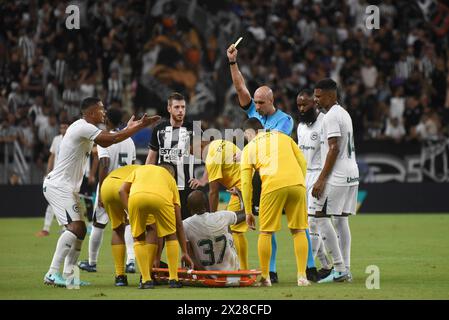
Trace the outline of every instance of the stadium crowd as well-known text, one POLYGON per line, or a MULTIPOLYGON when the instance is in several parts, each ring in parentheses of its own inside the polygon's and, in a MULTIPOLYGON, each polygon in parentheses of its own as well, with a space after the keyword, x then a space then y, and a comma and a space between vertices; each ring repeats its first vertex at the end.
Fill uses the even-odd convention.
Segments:
POLYGON ((44 171, 53 137, 57 135, 60 122, 78 119, 80 101, 87 96, 98 96, 107 104, 138 114, 152 108, 160 114, 166 111, 150 99, 164 92, 163 88, 181 92, 187 97, 188 111, 195 121, 201 119, 203 128, 235 128, 241 126, 245 114, 236 107, 237 101, 228 70, 225 48, 240 36, 245 37, 239 48, 239 64, 251 93, 263 83, 273 88, 276 106, 294 116, 297 112, 295 101, 300 88, 313 87, 318 80, 330 75, 340 86, 340 100, 352 117, 356 142, 366 139, 423 140, 440 138, 449 134, 449 64, 448 53, 449 7, 435 1, 293 0, 263 1, 193 1, 152 1, 132 0, 80 1, 81 30, 68 30, 65 25, 67 3, 56 1, 26 1, 14 0, 0 4, 0 141, 0 153, 14 141, 20 142, 26 159, 44 171), (380 8, 380 29, 370 30, 365 27, 365 8, 372 3, 380 8), (151 94, 144 90, 141 81, 143 75, 149 75, 158 85, 151 94), (203 29, 199 27, 202 20, 197 17, 204 17, 203 29))

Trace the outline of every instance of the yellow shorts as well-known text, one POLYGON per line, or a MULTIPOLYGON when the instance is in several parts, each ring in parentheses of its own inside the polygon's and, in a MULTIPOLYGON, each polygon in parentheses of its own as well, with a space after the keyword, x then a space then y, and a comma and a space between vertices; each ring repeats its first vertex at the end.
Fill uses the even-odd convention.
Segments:
MULTIPOLYGON (((123 183, 123 179, 113 178, 106 178, 103 182, 100 192, 102 201, 105 209, 108 215, 111 222, 111 228, 114 229, 118 228, 122 224, 126 224, 127 216, 120 198, 119 191, 123 183)), ((149 215, 146 223, 147 225, 155 223, 154 217, 151 215, 149 215)))
POLYGON ((102 202, 111 222, 112 229, 118 228, 121 224, 125 224, 126 218, 126 213, 124 209, 123 205, 120 199, 119 190, 123 182, 121 179, 113 178, 106 178, 103 182, 100 190, 102 202))
POLYGON ((157 194, 145 192, 139 192, 130 196, 128 201, 129 217, 130 224, 133 237, 136 238, 146 231, 146 225, 156 223, 158 237, 163 237, 172 234, 176 232, 176 221, 174 205, 157 194))
MULTIPOLYGON (((240 201, 237 195, 231 195, 231 197, 228 203, 226 210, 236 212, 241 210, 240 205, 240 201)), ((231 225, 230 227, 231 231, 239 232, 243 233, 248 231, 248 226, 245 220, 242 222, 236 225, 231 225)))
POLYGON ((306 188, 301 185, 295 185, 282 188, 266 194, 262 193, 260 201, 259 214, 259 231, 274 232, 281 230, 281 218, 283 209, 285 209, 288 223, 288 228, 293 229, 307 229, 308 227, 306 196, 306 188))

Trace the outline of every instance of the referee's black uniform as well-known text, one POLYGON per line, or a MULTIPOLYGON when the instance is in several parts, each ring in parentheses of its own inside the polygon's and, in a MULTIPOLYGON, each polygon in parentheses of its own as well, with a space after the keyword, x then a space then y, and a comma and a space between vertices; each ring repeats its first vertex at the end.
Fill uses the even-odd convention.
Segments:
MULTIPOLYGON (((194 177, 194 173, 195 161, 194 156, 189 153, 193 144, 194 131, 192 122, 184 122, 181 127, 174 127, 168 120, 160 123, 153 129, 149 148, 154 151, 158 152, 157 164, 166 163, 173 165, 175 172, 175 180, 177 184, 180 196, 181 204, 181 211, 182 219, 187 219, 190 215, 187 208, 187 198, 192 189, 189 188, 188 181, 194 177)), ((198 128, 196 132, 200 133, 202 129, 198 128)))

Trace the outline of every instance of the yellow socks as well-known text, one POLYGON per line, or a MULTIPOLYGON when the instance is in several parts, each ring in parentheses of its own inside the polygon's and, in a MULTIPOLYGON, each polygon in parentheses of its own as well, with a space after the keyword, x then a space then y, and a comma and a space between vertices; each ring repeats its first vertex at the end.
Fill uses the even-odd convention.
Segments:
POLYGON ((249 269, 248 256, 248 244, 247 239, 245 233, 239 233, 233 232, 235 233, 232 233, 233 238, 237 253, 239 258, 240 270, 247 270, 249 269))
POLYGON ((178 267, 179 249, 178 242, 177 240, 169 240, 171 241, 166 241, 166 253, 169 271, 169 280, 174 280, 178 281, 178 275, 177 271, 178 267))
POLYGON ((124 244, 115 244, 117 245, 112 245, 112 253, 114 261, 115 270, 116 276, 123 275, 125 275, 125 263, 126 245, 124 244))
POLYGON ((153 267, 154 259, 156 255, 158 247, 158 245, 156 244, 146 244, 147 248, 148 246, 149 261, 149 265, 150 275, 151 273, 153 267))
POLYGON ((151 246, 144 241, 135 241, 134 243, 134 247, 135 255, 142 277, 142 283, 144 283, 151 280, 150 272, 149 259, 150 261, 149 252, 149 246, 151 246))
POLYGON ((306 270, 308 254, 308 243, 307 238, 305 232, 298 232, 293 235, 294 247, 296 259, 298 275, 298 277, 306 277, 306 270))
POLYGON ((271 234, 260 233, 258 239, 258 248, 259 262, 262 273, 261 276, 265 279, 270 279, 269 276, 269 266, 272 248, 271 245, 271 234))

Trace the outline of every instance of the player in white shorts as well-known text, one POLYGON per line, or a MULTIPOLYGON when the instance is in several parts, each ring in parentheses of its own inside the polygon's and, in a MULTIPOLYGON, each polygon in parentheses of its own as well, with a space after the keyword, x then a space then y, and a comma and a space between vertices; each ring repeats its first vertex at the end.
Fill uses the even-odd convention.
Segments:
MULTIPOLYGON (((97 188, 93 217, 93 225, 89 240, 88 260, 80 261, 79 265, 80 269, 90 272, 96 272, 96 267, 98 256, 102 241, 105 227, 109 221, 108 215, 102 204, 99 190, 100 190, 103 181, 110 172, 118 168, 126 165, 133 164, 136 159, 136 149, 132 138, 129 138, 119 143, 110 146, 106 148, 99 146, 97 147, 99 160, 99 181, 97 188)), ((126 243, 127 255, 126 272, 135 273, 135 259, 133 245, 133 240, 130 229, 129 225, 122 225, 113 231, 114 245, 121 245, 126 243)), ((122 113, 119 109, 111 108, 106 113, 106 128, 108 132, 117 132, 122 118, 122 113)))
POLYGON ((233 241, 229 226, 237 224, 245 220, 246 216, 243 210, 243 202, 239 193, 242 210, 238 212, 226 211, 207 212, 208 205, 206 195, 201 191, 196 190, 190 193, 188 197, 187 204, 191 216, 183 221, 184 232, 185 232, 189 254, 193 261, 197 270, 239 270, 239 259, 233 241))
POLYGON ((319 282, 352 280, 350 269, 350 259, 351 237, 347 216, 356 213, 357 194, 358 190, 359 173, 355 157, 355 151, 353 139, 353 127, 351 118, 347 111, 337 103, 337 84, 331 79, 322 79, 316 86, 314 92, 316 104, 328 110, 323 119, 321 139, 321 156, 323 168, 312 190, 312 195, 316 198, 315 205, 316 215, 321 234, 327 250, 332 256, 335 270, 326 278, 319 282), (335 228, 330 220, 333 215, 335 228))
POLYGON ((74 270, 86 232, 86 226, 80 213, 80 203, 78 194, 87 160, 92 150, 93 143, 105 147, 121 142, 145 127, 159 121, 159 116, 149 117, 145 114, 140 120, 135 121, 134 116, 129 120, 126 128, 116 133, 111 133, 98 129, 96 125, 103 123, 105 113, 103 104, 99 98, 88 97, 81 102, 82 118, 70 125, 60 145, 59 158, 54 168, 46 177, 43 184, 43 194, 51 206, 59 224, 65 226, 66 230, 59 238, 50 267, 44 278, 44 283, 50 285, 65 286, 66 284, 75 285, 83 284, 78 279, 74 279, 74 270), (60 266, 65 259, 63 275, 60 274, 60 266))
MULTIPOLYGON (((52 171, 54 167, 58 160, 59 149, 61 141, 67 130, 69 123, 65 122, 61 122, 59 128, 59 132, 60 134, 54 137, 52 143, 50 147, 50 155, 48 159, 47 168, 47 174, 52 171)), ((36 237, 44 237, 49 235, 50 228, 54 217, 54 214, 52 210, 50 205, 48 205, 45 214, 44 225, 42 230, 36 233, 36 237)))
POLYGON ((326 255, 324 244, 321 238, 315 216, 314 200, 312 196, 312 189, 321 171, 321 145, 320 136, 324 114, 319 111, 313 99, 313 91, 309 89, 304 89, 297 95, 297 105, 299 113, 299 123, 297 129, 298 146, 302 151, 307 162, 306 184, 307 196, 308 219, 312 251, 314 259, 317 255, 322 267, 318 272, 318 279, 308 279, 313 281, 317 281, 328 276, 331 271, 332 265, 326 255))

